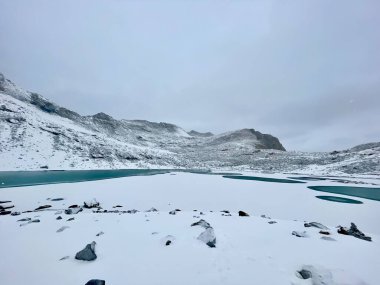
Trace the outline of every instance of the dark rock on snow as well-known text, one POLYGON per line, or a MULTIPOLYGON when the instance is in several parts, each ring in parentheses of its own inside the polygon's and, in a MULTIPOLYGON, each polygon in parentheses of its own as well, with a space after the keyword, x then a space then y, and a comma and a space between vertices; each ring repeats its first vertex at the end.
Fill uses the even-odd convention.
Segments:
POLYGON ((243 211, 240 211, 238 212, 239 216, 249 216, 249 214, 243 211))
POLYGON ((96 253, 95 252, 95 247, 96 243, 94 240, 91 244, 87 244, 85 248, 77 253, 75 256, 75 259, 79 260, 88 261, 92 261, 96 259, 97 257, 96 253))
POLYGON ((80 207, 74 207, 72 208, 68 207, 70 208, 65 210, 65 214, 69 215, 73 214, 77 214, 82 211, 84 210, 80 207))
POLYGON ((354 223, 351 223, 350 229, 348 229, 344 227, 339 226, 338 231, 339 234, 350 235, 356 237, 356 238, 368 241, 372 241, 372 238, 366 235, 360 231, 354 223))
POLYGON ((297 231, 293 231, 292 234, 293 235, 297 237, 307 237, 307 232, 305 231, 301 232, 297 231))
POLYGON ((329 230, 329 228, 320 223, 316 222, 309 222, 311 223, 306 223, 305 222, 304 227, 314 227, 324 230, 329 230))
POLYGON ((57 220, 61 220, 62 218, 63 217, 59 216, 55 219, 57 220))
POLYGON ((95 199, 93 199, 89 201, 85 201, 84 204, 84 208, 96 208, 100 206, 99 202, 95 199))
POLYGON ((91 279, 93 280, 89 280, 85 285, 105 285, 105 281, 103 280, 95 279, 91 279))
POLYGON ((299 274, 302 278, 303 279, 310 279, 312 277, 312 273, 308 270, 303 269, 297 272, 299 273, 299 274))
POLYGON ((39 207, 34 210, 36 211, 46 209, 52 207, 51 205, 42 205, 44 206, 39 206, 39 207))

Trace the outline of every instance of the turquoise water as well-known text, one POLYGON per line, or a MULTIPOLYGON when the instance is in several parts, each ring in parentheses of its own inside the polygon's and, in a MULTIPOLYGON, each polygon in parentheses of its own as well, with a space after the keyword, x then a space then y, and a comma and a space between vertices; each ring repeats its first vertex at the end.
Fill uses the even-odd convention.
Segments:
POLYGON ((357 204, 363 204, 363 202, 357 200, 346 198, 334 196, 315 196, 316 198, 329 201, 342 203, 357 204))
POLYGON ((285 183, 306 183, 306 182, 288 179, 271 178, 267 177, 248 176, 241 175, 237 176, 225 175, 222 177, 231 179, 248 180, 252 180, 266 182, 285 183))
POLYGON ((101 180, 115 178, 134 176, 144 176, 161 174, 165 174, 171 172, 168 170, 146 169, 127 169, 125 170, 90 170, 56 171, 8 171, 0 172, 0 188, 15 187, 38 185, 48 184, 67 183, 101 180))
POLYGON ((302 180, 309 181, 322 181, 327 180, 327 178, 319 177, 303 176, 299 177, 287 177, 290 179, 302 180))
POLYGON ((345 186, 309 186, 308 188, 313 190, 330 193, 339 194, 350 196, 363 198, 373 200, 380 201, 380 188, 365 187, 345 186))

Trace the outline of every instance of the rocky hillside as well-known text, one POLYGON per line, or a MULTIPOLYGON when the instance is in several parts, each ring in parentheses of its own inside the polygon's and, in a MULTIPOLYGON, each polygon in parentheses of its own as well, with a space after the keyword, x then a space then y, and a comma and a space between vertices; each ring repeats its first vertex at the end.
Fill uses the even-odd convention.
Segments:
POLYGON ((347 151, 333 154, 323 153, 309 153, 287 152, 276 137, 251 129, 244 129, 217 135, 210 133, 201 133, 193 130, 188 132, 178 126, 167 123, 158 123, 141 120, 118 120, 104 113, 100 113, 90 116, 84 116, 63 107, 57 105, 38 94, 24 90, 0 74, 0 169, 5 170, 23 169, 27 170, 44 168, 57 169, 128 168, 247 168, 262 171, 312 171, 312 169, 335 170, 351 173, 370 173, 379 172, 379 144, 370 144, 365 147, 357 147, 347 151))

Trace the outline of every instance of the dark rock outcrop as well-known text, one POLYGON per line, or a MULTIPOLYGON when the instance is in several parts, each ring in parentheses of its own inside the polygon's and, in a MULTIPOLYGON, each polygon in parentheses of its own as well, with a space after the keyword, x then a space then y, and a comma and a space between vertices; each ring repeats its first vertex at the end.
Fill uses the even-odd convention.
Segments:
POLYGON ((339 226, 337 233, 345 235, 350 235, 356 237, 356 238, 368 241, 372 241, 372 238, 368 236, 361 232, 354 223, 351 223, 351 225, 349 229, 339 226))

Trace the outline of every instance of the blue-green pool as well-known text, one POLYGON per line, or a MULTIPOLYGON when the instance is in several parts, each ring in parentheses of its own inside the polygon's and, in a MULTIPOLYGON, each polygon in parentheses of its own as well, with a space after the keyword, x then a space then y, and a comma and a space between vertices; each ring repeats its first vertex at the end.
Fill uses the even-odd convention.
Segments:
POLYGON ((234 179, 245 180, 252 180, 266 182, 285 183, 306 183, 306 182, 288 179, 273 178, 265 177, 250 176, 240 175, 239 176, 233 175, 223 175, 224 178, 234 179))
POLYGON ((328 201, 343 203, 356 204, 363 204, 363 202, 357 200, 346 198, 335 196, 316 196, 316 198, 328 201))
POLYGON ((143 176, 169 173, 171 170, 144 169, 124 169, 122 170, 81 170, 59 171, 8 171, 0 172, 0 188, 28 186, 48 184, 67 183, 100 180, 115 178, 134 176, 143 176))
POLYGON ((373 200, 380 201, 380 188, 367 187, 345 186, 309 186, 308 188, 313 190, 330 193, 346 195, 350 196, 363 198, 373 200))

